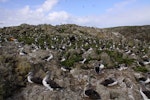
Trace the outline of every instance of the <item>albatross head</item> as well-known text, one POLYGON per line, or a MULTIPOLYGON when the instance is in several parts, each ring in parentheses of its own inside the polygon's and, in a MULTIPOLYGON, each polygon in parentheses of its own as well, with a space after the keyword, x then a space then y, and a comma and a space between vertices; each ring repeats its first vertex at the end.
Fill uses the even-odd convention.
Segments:
POLYGON ((49 71, 47 71, 46 74, 47 79, 50 78, 51 74, 51 72, 49 71))
POLYGON ((28 75, 29 76, 33 76, 33 72, 29 72, 28 75))
POLYGON ((50 75, 50 71, 47 71, 46 74, 49 75, 50 75))

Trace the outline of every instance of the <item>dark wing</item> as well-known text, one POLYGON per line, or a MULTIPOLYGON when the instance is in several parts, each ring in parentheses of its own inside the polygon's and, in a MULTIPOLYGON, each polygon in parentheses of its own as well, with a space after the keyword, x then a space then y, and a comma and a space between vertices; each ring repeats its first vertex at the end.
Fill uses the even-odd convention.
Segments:
POLYGON ((30 80, 32 81, 37 84, 43 85, 42 84, 42 78, 38 77, 34 77, 30 80))
POLYGON ((114 80, 110 78, 105 80, 101 83, 101 84, 105 86, 109 86, 107 85, 110 84, 114 82, 114 80))
POLYGON ((141 81, 146 81, 146 78, 144 77, 142 77, 137 80, 141 81))
POLYGON ((71 68, 66 66, 64 66, 65 69, 69 71, 71 70, 71 68))
POLYGON ((149 59, 145 58, 143 58, 143 61, 148 62, 149 62, 149 59))
POLYGON ((21 52, 24 53, 25 55, 29 54, 27 52, 23 51, 21 52))
POLYGON ((150 91, 143 91, 143 92, 150 100, 150 91))
POLYGON ((99 73, 100 69, 99 67, 95 67, 96 74, 97 73, 99 73))
POLYGON ((41 59, 44 60, 45 60, 49 58, 49 56, 46 56, 41 59))
POLYGON ((73 42, 76 40, 74 36, 72 36, 71 38, 70 36, 70 41, 73 42))
POLYGON ((140 61, 139 63, 141 66, 145 66, 143 62, 140 61))
POLYGON ((101 99, 100 95, 94 90, 93 89, 89 89, 85 91, 85 94, 91 99, 101 99))
POLYGON ((62 88, 62 87, 58 85, 55 81, 51 80, 47 81, 48 85, 49 83, 51 87, 55 89, 58 88, 62 88))

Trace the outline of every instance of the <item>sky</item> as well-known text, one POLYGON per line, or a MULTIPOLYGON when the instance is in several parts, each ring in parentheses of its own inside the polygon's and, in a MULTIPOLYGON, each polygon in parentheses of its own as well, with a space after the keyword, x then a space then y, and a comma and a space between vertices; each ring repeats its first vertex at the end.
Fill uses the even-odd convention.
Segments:
POLYGON ((143 25, 150 25, 150 0, 0 0, 0 27, 9 26, 16 26, 24 23, 29 24, 35 25, 42 24, 49 24, 53 25, 68 24, 76 24, 82 26, 86 26, 103 28, 108 27, 124 26, 143 25))

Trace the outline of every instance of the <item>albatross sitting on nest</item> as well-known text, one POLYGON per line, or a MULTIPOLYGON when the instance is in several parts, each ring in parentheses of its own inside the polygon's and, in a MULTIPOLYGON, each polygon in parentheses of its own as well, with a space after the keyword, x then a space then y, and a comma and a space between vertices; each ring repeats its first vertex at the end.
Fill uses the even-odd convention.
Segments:
POLYGON ((101 98, 98 92, 91 88, 86 87, 84 91, 84 95, 90 98, 91 99, 97 100, 101 100, 101 98))
POLYGON ((148 84, 150 83, 150 73, 149 72, 145 74, 145 77, 142 77, 138 78, 139 81, 143 83, 148 84))
POLYGON ((27 78, 27 79, 29 83, 33 83, 37 84, 42 85, 42 78, 38 77, 34 77, 33 74, 34 76, 33 72, 29 72, 27 78))
POLYGON ((113 86, 117 84, 118 82, 118 81, 112 78, 107 78, 109 79, 106 79, 100 83, 103 85, 106 86, 113 86))
POLYGON ((142 96, 144 100, 150 100, 150 90, 146 89, 145 83, 143 82, 141 82, 140 85, 141 85, 140 89, 140 93, 142 96))
POLYGON ((44 58, 41 59, 44 60, 48 62, 52 59, 53 59, 53 54, 50 53, 49 55, 44 57, 44 58))
POLYGON ((90 81, 91 81, 89 77, 88 83, 85 85, 84 91, 84 95, 90 99, 95 100, 101 100, 101 96, 100 95, 97 91, 92 88, 92 85, 90 81))
POLYGON ((48 71, 47 70, 46 75, 42 81, 43 85, 51 91, 53 91, 55 89, 62 89, 64 87, 59 86, 56 82, 50 79, 50 71, 48 71))

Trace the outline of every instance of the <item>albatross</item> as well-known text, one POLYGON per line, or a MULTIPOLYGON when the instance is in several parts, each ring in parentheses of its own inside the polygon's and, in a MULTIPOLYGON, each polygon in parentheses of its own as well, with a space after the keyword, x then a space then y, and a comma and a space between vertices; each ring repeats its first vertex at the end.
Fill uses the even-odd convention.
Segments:
POLYGON ((62 89, 64 87, 59 86, 56 82, 50 79, 50 74, 51 74, 49 70, 48 72, 47 70, 46 75, 43 79, 42 81, 43 85, 51 91, 53 91, 55 89, 62 89))
POLYGON ((23 47, 19 49, 19 55, 23 56, 28 54, 29 53, 25 52, 23 47))
POLYGON ((150 91, 146 89, 145 84, 146 83, 141 82, 141 84, 139 85, 141 85, 140 89, 140 93, 142 96, 144 100, 150 100, 150 91))
POLYGON ((70 72, 71 68, 67 66, 62 66, 61 69, 62 71, 67 72, 65 71, 70 72))
POLYGON ((29 72, 27 78, 27 79, 29 83, 33 83, 37 84, 42 85, 42 78, 38 77, 34 77, 33 74, 34 76, 33 72, 29 72))
POLYGON ((150 83, 150 73, 146 73, 146 77, 140 77, 138 80, 143 83, 148 84, 150 83))
POLYGON ((98 74, 99 74, 104 67, 104 65, 103 64, 99 64, 99 65, 94 67, 95 72, 98 74))
POLYGON ((119 64, 117 67, 119 71, 126 70, 128 68, 127 64, 119 64))
POLYGON ((90 78, 89 77, 88 83, 85 85, 84 90, 84 95, 90 99, 97 100, 101 100, 101 96, 100 95, 97 91, 92 88, 92 86, 90 78))
POLYGON ((85 95, 89 97, 90 99, 99 100, 101 99, 100 95, 98 94, 99 93, 92 89, 88 89, 86 90, 85 91, 85 95))
POLYGON ((81 61, 79 62, 83 64, 85 63, 87 59, 85 58, 81 61))
POLYGON ((44 60, 48 62, 52 59, 53 59, 53 54, 49 54, 49 55, 44 57, 44 58, 41 59, 44 60))
POLYGON ((148 77, 149 78, 142 77, 138 79, 140 82, 144 82, 146 84, 150 83, 150 78, 148 77))
POLYGON ((101 97, 97 91, 91 88, 91 84, 87 83, 87 84, 84 89, 84 95, 90 99, 97 100, 101 100, 101 97))
POLYGON ((102 85, 107 86, 113 86, 117 84, 118 82, 118 81, 112 78, 107 78, 109 79, 106 79, 102 82, 101 83, 102 85))

